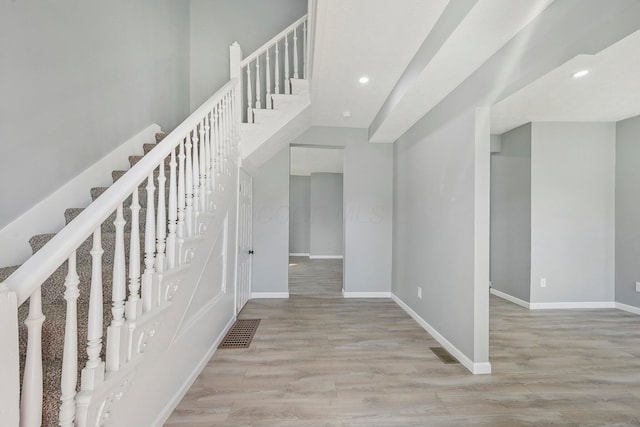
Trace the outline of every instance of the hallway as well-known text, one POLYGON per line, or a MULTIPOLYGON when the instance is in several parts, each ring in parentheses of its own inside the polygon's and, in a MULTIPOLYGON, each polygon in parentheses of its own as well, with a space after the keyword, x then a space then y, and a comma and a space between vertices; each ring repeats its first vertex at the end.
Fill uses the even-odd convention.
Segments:
POLYGON ((250 348, 238 350, 218 350, 169 420, 166 426, 235 426, 246 425, 283 426, 426 426, 479 425, 492 426, 535 425, 639 425, 640 419, 640 317, 615 310, 560 310, 531 312, 495 297, 491 297, 491 347, 492 375, 471 375, 462 365, 443 365, 427 347, 439 345, 393 301, 386 299, 313 299, 300 297, 287 300, 251 300, 239 317, 263 319, 250 348))

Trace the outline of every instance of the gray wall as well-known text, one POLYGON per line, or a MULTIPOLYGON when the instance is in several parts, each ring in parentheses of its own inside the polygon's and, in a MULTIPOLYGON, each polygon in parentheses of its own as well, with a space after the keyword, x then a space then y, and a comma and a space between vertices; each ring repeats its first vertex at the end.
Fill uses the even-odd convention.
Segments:
POLYGON ((191 19, 190 86, 191 110, 195 110, 200 105, 229 80, 229 47, 234 41, 238 41, 246 57, 285 28, 306 13, 308 0, 191 0, 191 19))
POLYGON ((531 303, 614 301, 615 179, 615 123, 532 123, 531 254, 531 303), (540 282, 542 278, 547 278, 547 287, 541 288, 540 282))
POLYGON ((339 256, 343 254, 343 174, 335 173, 312 173, 310 178, 310 256, 339 256))
POLYGON ((333 146, 344 148, 345 163, 344 174, 344 276, 345 292, 389 292, 391 285, 392 228, 393 176, 393 147, 389 144, 372 144, 368 142, 367 129, 324 127, 312 127, 292 143, 299 145, 333 146))
POLYGON ((473 114, 467 113, 455 118, 435 132, 423 132, 414 128, 401 137, 395 144, 394 177, 393 292, 449 341, 473 360, 474 345, 474 158, 475 118, 473 114), (417 298, 417 286, 422 287, 422 299, 417 298))
POLYGON ((530 301, 531 252, 531 124, 527 124, 501 135, 501 150, 491 155, 491 280, 493 288, 500 291, 528 302, 530 301))
POLYGON ((252 292, 288 292, 289 212, 289 147, 279 152, 256 171, 253 176, 253 248, 255 252, 253 257, 252 286, 252 292))
POLYGON ((0 171, 1 228, 125 141, 155 121, 169 131, 188 115, 188 100, 189 2, 167 0, 113 1, 106 2, 62 0, 54 2, 5 1, 0 3, 0 122, 0 142, 5 153, 5 160, 0 171))
POLYGON ((615 298, 617 302, 633 306, 640 307, 640 293, 635 292, 635 282, 640 280, 640 159, 640 117, 635 117, 616 123, 616 166, 615 215, 616 237, 615 254, 616 258, 615 273, 615 298))
POLYGON ((296 176, 292 175, 290 178, 290 205, 289 228, 289 253, 309 254, 310 248, 310 191, 311 180, 310 176, 296 176))

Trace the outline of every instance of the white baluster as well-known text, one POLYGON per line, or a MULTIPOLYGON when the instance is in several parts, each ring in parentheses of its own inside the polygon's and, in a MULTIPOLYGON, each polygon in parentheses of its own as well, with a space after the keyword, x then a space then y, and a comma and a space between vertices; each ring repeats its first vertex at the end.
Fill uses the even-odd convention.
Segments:
POLYGON ((192 134, 193 152, 193 208, 194 216, 193 220, 194 228, 194 233, 197 234, 198 232, 198 220, 200 213, 200 186, 199 163, 199 159, 198 148, 199 144, 198 137, 198 130, 197 125, 192 134))
MULTIPOLYGON (((178 192, 177 225, 177 235, 178 245, 176 253, 178 266, 182 265, 182 254, 186 231, 185 217, 186 201, 186 196, 185 191, 186 186, 185 182, 186 180, 185 165, 184 141, 180 141, 179 148, 179 153, 178 157, 179 161, 178 168, 178 192)), ((188 135, 187 137, 184 139, 188 139, 188 135)))
POLYGON ((106 367, 108 372, 114 372, 119 370, 126 357, 126 337, 124 313, 125 314, 126 280, 124 228, 126 223, 123 214, 123 207, 121 203, 116 210, 116 218, 114 222, 115 228, 115 242, 112 281, 112 321, 107 330, 106 367))
POLYGON ((293 54, 294 76, 293 74, 294 79, 298 79, 299 77, 298 68, 299 70, 298 51, 298 44, 297 39, 298 41, 297 32, 297 28, 294 28, 293 33, 293 39, 294 43, 293 54))
POLYGON ((169 270, 175 268, 176 264, 176 243, 177 217, 178 213, 177 196, 177 173, 176 169, 177 165, 175 153, 175 147, 171 152, 169 187, 169 199, 168 226, 167 249, 167 265, 169 270))
POLYGON ((246 89, 247 97, 247 123, 253 123, 253 102, 252 98, 253 94, 252 92, 251 73, 251 68, 249 63, 246 68, 247 80, 247 91, 246 89))
POLYGON ((217 123, 218 119, 218 115, 219 105, 215 105, 212 116, 211 131, 211 150, 212 172, 212 186, 214 193, 216 190, 217 179, 218 169, 217 149, 218 139, 218 125, 217 123))
POLYGON ((81 374, 81 390, 86 391, 94 390, 104 379, 104 371, 105 367, 100 355, 102 350, 103 328, 103 306, 102 257, 104 252, 101 241, 101 230, 100 227, 93 233, 93 246, 90 253, 92 258, 92 267, 88 321, 87 344, 87 352, 88 360, 81 374))
POLYGON ((42 422, 43 382, 42 359, 42 327, 45 317, 42 312, 41 293, 41 288, 39 288, 31 295, 29 305, 29 313, 25 322, 28 332, 27 351, 25 363, 25 370, 23 375, 21 405, 21 426, 40 426, 42 422))
POLYGON ((280 91, 280 71, 279 50, 279 43, 280 42, 276 41, 275 48, 275 76, 274 80, 275 82, 275 86, 274 93, 278 94, 282 93, 280 91))
POLYGON ((260 64, 260 60, 259 55, 256 59, 256 106, 255 104, 256 109, 261 109, 261 83, 260 64))
POLYGON ((7 285, 0 283, 0 326, 0 347, 2 350, 0 366, 0 378, 2 378, 2 384, 0 384, 0 400, 2 408, 2 414, 3 422, 9 426, 18 426, 20 415, 20 380, 19 376, 20 372, 19 349, 19 329, 17 296, 15 292, 9 289, 7 285))
POLYGON ((199 171, 200 175, 199 184, 199 198, 200 202, 199 211, 203 214, 206 210, 207 173, 206 164, 206 140, 205 121, 204 119, 200 122, 199 157, 199 171))
POLYGON ((270 62, 270 55, 268 47, 266 53, 266 72, 265 74, 266 86, 265 109, 272 109, 273 107, 271 96, 271 85, 270 62))
POLYGON ((192 143, 191 140, 191 133, 187 134, 185 149, 186 153, 185 176, 185 198, 186 202, 185 215, 186 237, 190 237, 193 236, 193 174, 191 152, 192 143))
POLYGON ((290 77, 289 54, 289 49, 288 34, 284 37, 285 51, 284 65, 285 77, 284 83, 285 89, 285 94, 289 94, 291 93, 290 86, 290 77))
POLYGON ((74 250, 68 260, 68 272, 64 284, 65 288, 64 297, 66 301, 66 315, 61 380, 61 404, 59 414, 59 425, 62 427, 66 426, 70 427, 74 425, 76 404, 75 403, 77 376, 78 345, 77 340, 77 301, 79 294, 78 285, 80 281, 77 273, 76 264, 76 253, 74 250))
POLYGON ((213 190, 212 167, 213 163, 211 157, 211 118, 213 114, 213 110, 208 112, 204 119, 205 127, 205 147, 206 169, 206 190, 207 209, 210 207, 209 203, 211 199, 211 194, 213 190))
POLYGON ((308 73, 307 65, 308 67, 308 59, 307 54, 308 50, 307 41, 307 22, 306 19, 303 23, 303 47, 302 45, 303 53, 303 74, 302 78, 306 80, 308 73))
POLYGON ((154 302, 157 298, 154 298, 155 260, 155 249, 156 245, 155 232, 156 227, 154 205, 154 194, 155 190, 154 181, 154 172, 152 171, 147 179, 147 184, 146 188, 147 196, 147 202, 145 224, 145 246, 144 250, 145 254, 144 259, 145 269, 142 278, 142 291, 143 311, 148 312, 154 308, 154 302))
MULTIPOLYGON (((132 214, 131 219, 130 247, 129 260, 129 296, 125 306, 127 320, 133 322, 141 316, 142 312, 142 305, 140 297, 140 281, 141 277, 140 264, 140 225, 139 214, 140 210, 139 197, 139 191, 137 188, 132 195, 132 200, 130 208, 132 214)), ((131 360, 132 356, 132 341, 133 337, 130 333, 127 355, 127 360, 131 360)))
MULTIPOLYGON (((165 159, 163 159, 159 166, 158 186, 157 205, 157 211, 156 252, 156 270, 160 278, 165 270, 165 265, 166 259, 165 255, 166 245, 166 229, 167 225, 166 214, 166 194, 165 159)), ((158 284, 162 281, 159 279, 158 284)))

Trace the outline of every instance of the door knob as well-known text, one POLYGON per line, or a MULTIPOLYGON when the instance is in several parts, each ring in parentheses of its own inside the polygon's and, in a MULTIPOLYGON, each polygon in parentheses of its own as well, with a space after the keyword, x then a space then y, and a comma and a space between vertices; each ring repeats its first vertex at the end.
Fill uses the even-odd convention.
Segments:
POLYGON ((250 250, 248 251, 249 255, 253 255, 254 253, 254 251, 252 250, 250 250))

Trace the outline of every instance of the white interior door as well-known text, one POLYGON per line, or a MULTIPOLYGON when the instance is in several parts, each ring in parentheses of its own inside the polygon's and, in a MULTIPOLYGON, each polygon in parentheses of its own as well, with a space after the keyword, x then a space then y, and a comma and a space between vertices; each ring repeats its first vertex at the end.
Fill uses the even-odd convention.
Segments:
POLYGON ((244 170, 240 168, 239 179, 238 225, 238 282, 236 304, 236 312, 239 313, 250 298, 251 292, 252 256, 253 252, 252 247, 252 177, 244 170))

